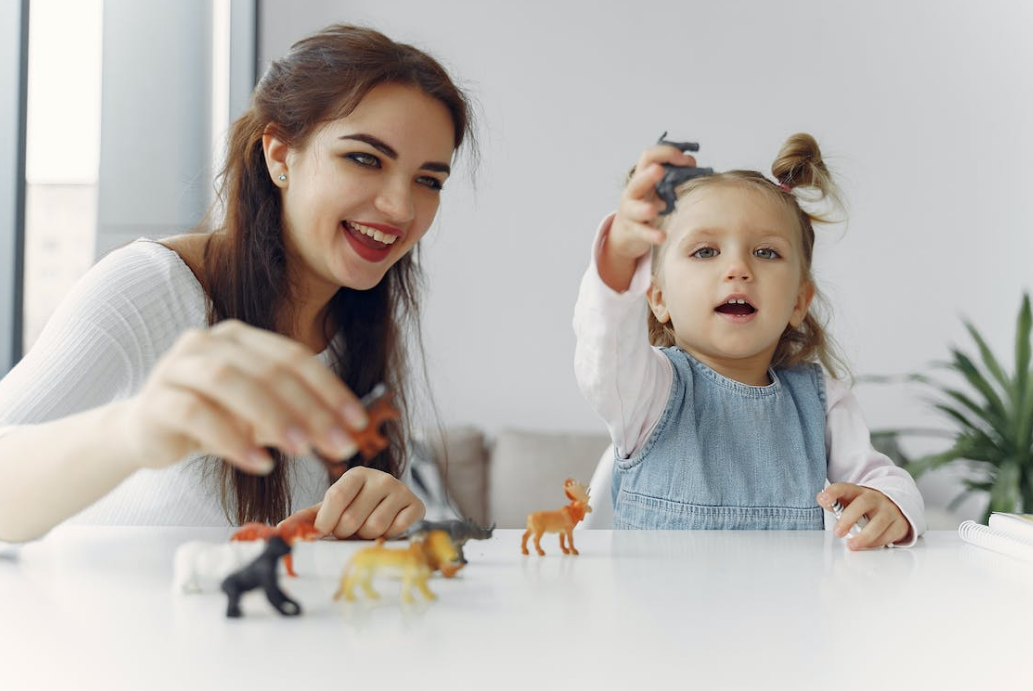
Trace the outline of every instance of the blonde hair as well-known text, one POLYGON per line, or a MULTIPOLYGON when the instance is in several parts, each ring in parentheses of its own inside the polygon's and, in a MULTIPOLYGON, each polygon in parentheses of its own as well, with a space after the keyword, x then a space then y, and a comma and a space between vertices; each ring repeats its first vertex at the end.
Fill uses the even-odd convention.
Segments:
MULTIPOLYGON (((676 189, 676 199, 682 200, 695 191, 719 185, 731 185, 760 192, 788 208, 798 222, 802 246, 801 259, 804 279, 814 285, 811 267, 815 237, 813 223, 828 223, 836 219, 831 214, 805 210, 800 204, 796 192, 802 189, 809 202, 824 202, 833 209, 844 210, 840 192, 823 160, 816 140, 808 134, 800 133, 788 137, 771 168, 776 184, 757 171, 734 170, 691 179, 676 189)), ((826 331, 827 320, 818 318, 813 312, 826 313, 826 302, 815 285, 813 302, 800 326, 787 325, 774 352, 771 367, 786 368, 807 362, 819 362, 830 375, 837 378, 849 375, 849 371, 833 340, 826 331)), ((662 347, 675 346, 675 334, 670 322, 662 324, 650 310, 648 317, 649 340, 653 346, 662 347)), ((652 266, 654 280, 659 274, 665 244, 653 247, 652 266)), ((665 230, 676 213, 662 217, 659 227, 665 230)))

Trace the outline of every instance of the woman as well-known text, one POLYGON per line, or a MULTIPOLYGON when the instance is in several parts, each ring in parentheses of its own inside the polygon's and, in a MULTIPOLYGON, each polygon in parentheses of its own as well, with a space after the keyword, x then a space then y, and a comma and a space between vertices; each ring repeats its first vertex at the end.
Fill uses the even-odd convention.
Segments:
POLYGON ((192 525, 279 521, 300 505, 322 533, 367 538, 396 535, 425 514, 423 505, 400 479, 405 451, 405 428, 388 428, 389 448, 365 465, 343 469, 357 448, 347 431, 367 424, 357 397, 384 380, 405 409, 404 328, 418 319, 418 268, 411 253, 433 221, 454 154, 471 131, 467 100, 433 57, 369 29, 337 25, 296 43, 286 57, 273 63, 256 88, 248 112, 232 126, 220 193, 224 217, 210 233, 182 235, 157 242, 139 240, 110 254, 88 273, 57 311, 31 352, 0 383, 0 540, 31 540, 75 514, 81 522, 192 525))

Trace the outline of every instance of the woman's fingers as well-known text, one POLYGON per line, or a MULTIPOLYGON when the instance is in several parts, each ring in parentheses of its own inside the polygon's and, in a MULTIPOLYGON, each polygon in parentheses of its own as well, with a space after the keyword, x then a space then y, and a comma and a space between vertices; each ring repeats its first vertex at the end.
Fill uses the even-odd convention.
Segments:
MULTIPOLYGON (((179 439, 179 448, 173 450, 173 456, 177 458, 195 451, 205 451, 224 458, 232 464, 248 472, 267 475, 273 468, 273 462, 266 450, 253 442, 251 432, 217 403, 194 392, 174 387, 165 387, 160 394, 160 400, 154 402, 155 408, 161 411, 161 417, 155 421, 157 428, 167 428, 173 446, 179 439), (190 430, 188 435, 182 434, 181 429, 190 430)), ((142 458, 142 465, 150 465, 147 458, 142 458)))
POLYGON ((316 528, 342 539, 355 536, 365 539, 373 539, 384 536, 392 538, 424 515, 425 507, 404 483, 384 472, 367 468, 355 468, 346 472, 327 492, 317 512, 315 523, 316 528))
MULTIPOLYGON (((154 397, 157 392, 170 387, 194 392, 197 397, 215 405, 234 421, 237 428, 251 430, 250 447, 274 446, 290 454, 305 454, 314 449, 326 458, 344 460, 355 454, 357 447, 348 430, 363 428, 369 422, 360 402, 348 388, 305 347, 287 338, 230 320, 208 330, 198 330, 185 335, 156 368, 144 391, 145 397, 154 397)), ((182 435, 202 442, 187 424, 179 424, 182 435)), ((203 445, 203 450, 216 453, 216 449, 203 445)))
POLYGON ((315 357, 311 351, 300 344, 279 334, 252 328, 237 322, 230 322, 224 331, 235 342, 253 349, 281 366, 294 372, 303 379, 310 389, 320 396, 328 409, 337 415, 344 424, 355 430, 363 429, 368 423, 368 418, 360 400, 334 376, 327 376, 329 372, 315 357))

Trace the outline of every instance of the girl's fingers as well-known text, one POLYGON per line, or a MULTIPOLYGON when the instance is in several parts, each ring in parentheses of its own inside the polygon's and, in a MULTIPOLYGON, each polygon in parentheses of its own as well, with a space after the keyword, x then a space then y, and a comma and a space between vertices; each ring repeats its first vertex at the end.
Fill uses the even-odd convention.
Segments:
POLYGON ((252 348, 279 365, 293 371, 303 379, 310 389, 320 396, 328 409, 341 418, 342 422, 356 430, 363 429, 368 423, 368 418, 359 398, 325 367, 318 360, 311 351, 302 345, 281 335, 248 326, 239 322, 229 322, 223 331, 217 331, 222 323, 212 329, 213 334, 226 336, 241 346, 252 348))
POLYGON ((662 166, 656 163, 652 163, 637 170, 628 182, 623 193, 624 200, 632 201, 637 200, 650 200, 656 198, 655 189, 656 185, 664 175, 664 170, 662 166))
POLYGON ((887 517, 884 513, 879 513, 871 517, 871 519, 858 535, 848 541, 848 546, 852 549, 868 549, 882 546, 885 542, 880 542, 880 540, 890 527, 892 523, 892 519, 887 517))
POLYGON ((696 158, 683 152, 676 147, 665 144, 658 144, 647 148, 643 151, 636 165, 636 171, 640 171, 653 164, 669 163, 674 165, 683 166, 696 166, 696 158))

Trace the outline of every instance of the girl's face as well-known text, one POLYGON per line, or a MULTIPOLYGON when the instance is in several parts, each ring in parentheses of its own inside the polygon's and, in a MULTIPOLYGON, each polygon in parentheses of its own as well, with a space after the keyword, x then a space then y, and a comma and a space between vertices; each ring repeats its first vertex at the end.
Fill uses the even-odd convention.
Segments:
POLYGON ((675 217, 670 220, 667 239, 649 298, 652 310, 661 323, 671 322, 677 345, 722 374, 749 370, 765 374, 785 327, 802 323, 814 291, 804 274, 800 230, 789 210, 759 191, 727 183, 701 188, 679 201, 675 217))
POLYGON ((264 141, 270 174, 282 191, 286 249, 292 277, 304 281, 306 295, 328 298, 341 286, 361 290, 372 288, 381 281, 387 270, 411 249, 429 229, 439 206, 441 189, 448 176, 454 149, 454 126, 447 106, 414 87, 385 83, 372 89, 349 115, 321 126, 301 149, 288 148, 268 133, 264 141))

